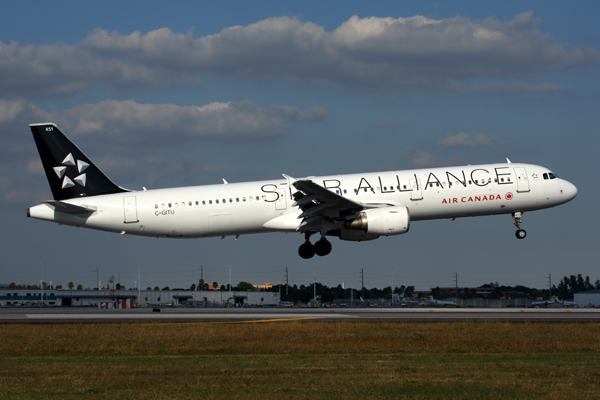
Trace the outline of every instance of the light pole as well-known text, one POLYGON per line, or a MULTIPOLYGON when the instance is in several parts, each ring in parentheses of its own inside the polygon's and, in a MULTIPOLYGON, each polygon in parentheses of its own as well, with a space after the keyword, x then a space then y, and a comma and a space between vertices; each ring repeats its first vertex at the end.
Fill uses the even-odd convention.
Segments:
POLYGON ((42 306, 44 305, 43 296, 43 262, 41 262, 41 279, 40 284, 41 294, 41 298, 40 298, 42 306))

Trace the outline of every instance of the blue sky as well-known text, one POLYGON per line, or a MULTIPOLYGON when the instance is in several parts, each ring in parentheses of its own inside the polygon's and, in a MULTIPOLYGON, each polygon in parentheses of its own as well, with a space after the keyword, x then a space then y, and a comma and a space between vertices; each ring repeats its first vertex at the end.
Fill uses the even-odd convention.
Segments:
POLYGON ((198 280, 201 264, 207 280, 226 283, 231 265, 233 283, 246 280, 257 284, 282 281, 287 266, 291 283, 306 284, 315 279, 329 285, 359 286, 360 270, 364 269, 366 287, 414 285, 419 289, 453 285, 455 272, 461 285, 475 286, 488 282, 545 287, 549 273, 555 283, 561 276, 581 273, 600 280, 598 266, 598 157, 600 33, 596 21, 599 9, 595 2, 523 1, 489 2, 310 1, 138 2, 32 2, 4 2, 0 39, 0 198, 2 209, 0 283, 39 283, 42 262, 45 280, 64 285, 70 281, 93 287, 97 267, 104 282, 113 274, 130 287, 141 269, 142 286, 187 287, 198 280), (25 218, 25 209, 51 197, 27 124, 54 121, 118 184, 131 189, 167 187, 267 179, 285 174, 303 176, 498 162, 506 160, 544 165, 579 187, 578 198, 559 208, 524 214, 527 240, 516 241, 510 216, 419 222, 406 235, 362 243, 333 241, 334 250, 328 257, 303 260, 296 254, 303 237, 295 234, 249 235, 239 239, 165 240, 130 237, 66 227, 25 218))

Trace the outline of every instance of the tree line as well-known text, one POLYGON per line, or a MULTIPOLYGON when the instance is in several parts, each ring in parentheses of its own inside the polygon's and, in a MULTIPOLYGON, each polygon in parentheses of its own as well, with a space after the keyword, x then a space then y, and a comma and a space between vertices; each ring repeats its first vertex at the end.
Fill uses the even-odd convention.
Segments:
MULTIPOLYGON (((336 299, 349 299, 352 297, 356 300, 391 299, 393 293, 402 297, 411 298, 415 290, 414 286, 401 286, 393 288, 389 286, 381 288, 344 289, 341 284, 331 287, 317 282, 306 285, 273 285, 268 291, 275 292, 281 292, 281 301, 299 302, 308 303, 315 295, 320 296, 322 302, 332 302, 336 299)), ((491 299, 504 297, 508 294, 512 297, 549 298, 552 294, 564 299, 573 298, 575 293, 592 290, 600 290, 600 279, 592 283, 589 276, 583 277, 582 274, 563 277, 558 284, 552 285, 552 289, 536 289, 521 285, 511 286, 501 285, 497 283, 487 283, 480 286, 482 288, 493 288, 494 290, 486 294, 486 297, 491 299)), ((246 281, 242 281, 230 288, 229 284, 219 285, 217 281, 212 283, 212 287, 222 291, 259 291, 256 286, 246 281)), ((432 289, 432 296, 437 299, 457 296, 455 293, 437 287, 432 289)), ((481 296, 474 288, 465 289, 460 287, 458 297, 463 298, 469 298, 481 296)), ((200 281, 199 285, 194 283, 188 289, 176 288, 172 290, 210 290, 208 282, 200 281)), ((32 289, 40 289, 40 285, 21 285, 13 283, 9 284, 9 288, 32 289)), ((70 289, 84 290, 83 285, 71 282, 66 286, 70 289)), ((161 288, 157 285, 153 288, 148 286, 146 290, 171 290, 168 286, 161 288)), ((114 285, 116 290, 128 290, 125 286, 118 283, 114 285)), ((44 290, 51 288, 46 282, 41 283, 44 290)), ((63 285, 57 285, 53 289, 61 290, 63 285)), ((129 288, 129 290, 137 290, 137 288, 129 288)), ((89 286, 86 290, 92 290, 89 286)))

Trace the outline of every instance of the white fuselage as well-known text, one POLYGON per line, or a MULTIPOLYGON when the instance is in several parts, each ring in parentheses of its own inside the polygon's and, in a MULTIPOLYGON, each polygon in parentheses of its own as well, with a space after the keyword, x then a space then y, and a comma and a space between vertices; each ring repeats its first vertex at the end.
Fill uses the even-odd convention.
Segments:
MULTIPOLYGON (((299 227, 301 220, 297 218, 302 211, 293 205, 292 195, 296 191, 285 178, 275 180, 138 191, 68 199, 63 202, 95 209, 93 213, 81 216, 55 211, 45 204, 29 208, 29 215, 34 218, 75 226, 142 236, 188 238, 235 235, 277 231, 282 232, 302 231, 299 227)), ((411 221, 524 212, 553 207, 571 200, 577 193, 576 187, 567 181, 553 176, 547 168, 528 164, 495 164, 313 177, 305 178, 351 200, 365 204, 385 204, 408 207, 411 221)))

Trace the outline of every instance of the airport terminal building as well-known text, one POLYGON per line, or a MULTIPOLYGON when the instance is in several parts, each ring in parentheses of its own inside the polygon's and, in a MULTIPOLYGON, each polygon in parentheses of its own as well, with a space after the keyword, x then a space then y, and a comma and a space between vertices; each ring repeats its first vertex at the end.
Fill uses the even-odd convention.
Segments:
POLYGON ((47 306, 118 308, 174 306, 199 307, 252 306, 273 306, 279 304, 279 294, 275 292, 203 291, 177 290, 86 290, 26 289, 9 288, 4 286, 0 288, 0 307, 47 306))

